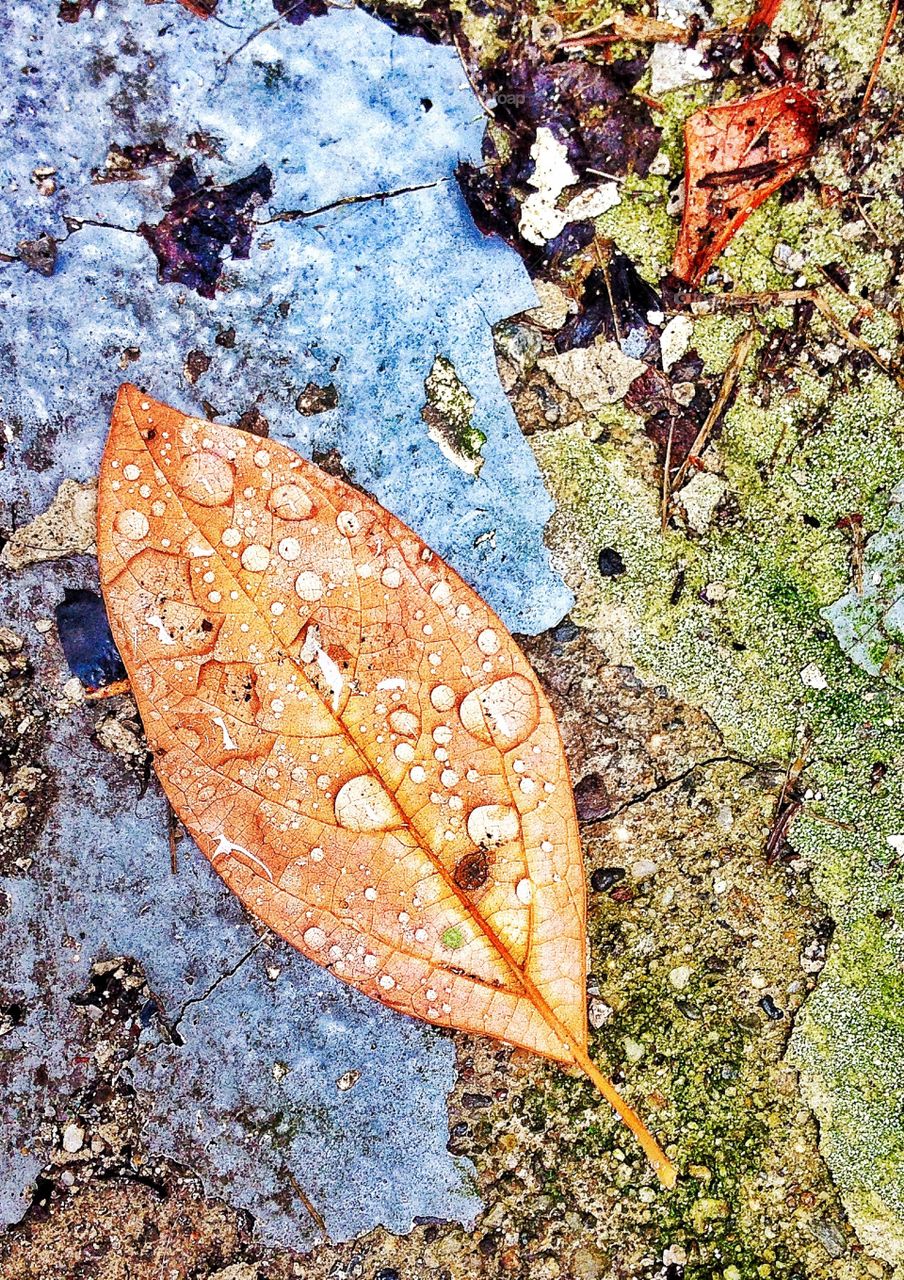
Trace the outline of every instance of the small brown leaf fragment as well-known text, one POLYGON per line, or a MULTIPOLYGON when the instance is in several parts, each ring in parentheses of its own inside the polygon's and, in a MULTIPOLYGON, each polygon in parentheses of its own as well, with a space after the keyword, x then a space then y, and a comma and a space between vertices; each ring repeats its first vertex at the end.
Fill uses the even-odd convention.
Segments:
POLYGON ((330 383, 322 385, 309 381, 296 400, 295 406, 297 411, 304 416, 314 416, 333 409, 337 407, 339 399, 337 390, 334 384, 330 383))
POLYGON ((51 277, 54 273, 57 259, 57 242, 47 231, 43 231, 33 240, 23 239, 17 244, 18 255, 21 261, 31 270, 46 277, 51 277))
POLYGON ((726 105, 705 109, 692 115, 685 126, 685 209, 672 269, 678 279, 696 285, 746 220, 763 201, 804 167, 816 145, 818 118, 814 96, 794 85, 781 87, 726 105))

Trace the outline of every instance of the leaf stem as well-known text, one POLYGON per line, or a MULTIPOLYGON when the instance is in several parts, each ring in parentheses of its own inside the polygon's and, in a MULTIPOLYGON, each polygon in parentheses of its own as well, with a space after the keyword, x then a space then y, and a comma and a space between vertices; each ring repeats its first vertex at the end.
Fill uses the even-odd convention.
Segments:
POLYGON ((589 1054, 578 1045, 570 1045, 575 1059, 598 1090, 614 1109, 621 1120, 637 1139, 661 1183, 668 1189, 674 1188, 677 1180, 677 1171, 637 1113, 622 1097, 607 1078, 590 1059, 589 1054))

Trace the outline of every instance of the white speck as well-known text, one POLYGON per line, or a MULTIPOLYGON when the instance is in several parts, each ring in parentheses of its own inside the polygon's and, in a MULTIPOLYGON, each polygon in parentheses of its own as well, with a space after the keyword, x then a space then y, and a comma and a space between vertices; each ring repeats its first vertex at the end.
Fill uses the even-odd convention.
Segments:
POLYGON ((820 668, 815 662, 810 662, 799 672, 801 681, 808 688, 819 691, 824 690, 828 688, 828 683, 820 668))
POLYGON ((322 861, 324 857, 324 850, 318 846, 311 849, 310 854, 311 861, 317 862, 322 861))
POLYGON ((532 899, 532 885, 529 879, 523 877, 518 883, 515 890, 518 900, 522 903, 526 905, 530 903, 532 899))
POLYGON ((230 548, 237 546, 242 541, 242 535, 239 529, 232 527, 227 527, 223 532, 221 536, 221 540, 224 545, 230 548))
POLYGON ((403 690, 407 687, 407 682, 402 677, 392 677, 380 681, 377 686, 377 691, 388 691, 396 689, 403 690))
POLYGON ((140 478, 141 473, 140 469, 137 465, 130 463, 123 468, 123 474, 124 478, 130 481, 134 481, 140 478))
POLYGON ((452 596, 452 592, 448 582, 441 581, 434 584, 430 591, 430 595, 434 602, 441 606, 450 603, 452 596))
POLYGON ((69 1153, 74 1153, 79 1151, 83 1146, 85 1131, 79 1124, 72 1122, 65 1127, 62 1137, 62 1141, 63 1149, 69 1153))
POLYGON ((411 743, 403 742, 397 744, 394 750, 394 754, 397 760, 403 763, 410 763, 414 758, 415 753, 411 743))
POLYGON ((475 844, 487 847, 502 844, 517 838, 519 831, 519 820, 516 811, 510 806, 491 804, 475 808, 468 817, 467 822, 468 835, 475 844))
POLYGON ((237 743, 231 738, 224 720, 221 716, 213 717, 212 723, 219 727, 221 731, 223 739, 223 748, 226 750, 237 750, 237 743))
POLYGON ((673 968, 669 973, 669 980, 672 986, 677 990, 683 990, 687 987, 693 972, 690 966, 684 965, 673 968))
POLYGON ((253 461, 258 467, 263 468, 269 464, 270 460, 270 454, 265 450, 257 450, 253 456, 253 461))
POLYGON ((397 589, 401 584, 402 580, 402 576, 397 568, 391 566, 384 569, 381 575, 381 581, 382 585, 390 589, 397 589))
POLYGON ((364 891, 364 898, 372 902, 377 900, 377 892, 375 888, 369 886, 364 891))
POLYGON ((324 930, 317 926, 312 926, 305 931, 303 938, 305 945, 315 950, 321 949, 325 944, 327 940, 327 936, 324 930))
POLYGON ((379 985, 386 990, 391 990, 396 985, 394 980, 389 974, 383 974, 379 980, 379 985))
POLYGON ((156 615, 151 615, 146 618, 148 625, 158 629, 158 638, 161 643, 165 645, 175 645, 176 641, 167 631, 162 619, 156 615))
POLYGON ((240 853, 261 868, 272 884, 273 876, 268 866, 253 854, 245 848, 229 841, 222 833, 218 840, 218 844, 212 855, 211 860, 214 865, 222 858, 227 858, 236 853, 240 853))
POLYGON ((426 773, 423 767, 419 765, 416 765, 410 770, 409 775, 411 781, 417 784, 422 783, 426 777, 426 773))
POLYGON ((496 653, 500 647, 498 635, 492 628, 486 628, 480 632, 477 638, 477 645, 480 651, 486 655, 491 655, 496 653))

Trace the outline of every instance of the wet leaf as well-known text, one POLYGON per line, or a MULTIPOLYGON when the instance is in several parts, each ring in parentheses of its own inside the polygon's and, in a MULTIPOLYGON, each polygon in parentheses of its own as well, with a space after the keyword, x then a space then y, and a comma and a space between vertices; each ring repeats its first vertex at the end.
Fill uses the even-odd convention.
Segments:
POLYGON ((212 298, 219 280, 224 250, 229 247, 233 259, 248 258, 251 241, 251 218, 255 209, 272 194, 271 174, 266 165, 261 165, 248 176, 221 188, 215 187, 209 179, 202 181, 197 177, 191 159, 184 159, 175 169, 170 179, 170 187, 174 198, 162 220, 153 227, 143 222, 137 229, 151 247, 159 263, 158 275, 161 281, 184 283, 204 297, 212 298))
POLYGON ((664 1155, 588 1057, 585 1000, 585 894, 581 849, 564 755, 553 714, 529 665, 492 611, 418 537, 369 498, 278 444, 183 415, 126 386, 120 391, 99 479, 98 547, 101 581, 114 635, 125 663, 164 791, 200 848, 247 908, 317 963, 376 999, 420 1019, 502 1039, 564 1063, 578 1063, 637 1133, 662 1180, 671 1186, 675 1174, 664 1155))
POLYGON ((780 87, 728 105, 701 110, 690 117, 685 128, 685 209, 673 265, 674 274, 681 280, 696 284, 750 215, 770 195, 804 167, 815 148, 818 120, 814 98, 795 86, 780 87))

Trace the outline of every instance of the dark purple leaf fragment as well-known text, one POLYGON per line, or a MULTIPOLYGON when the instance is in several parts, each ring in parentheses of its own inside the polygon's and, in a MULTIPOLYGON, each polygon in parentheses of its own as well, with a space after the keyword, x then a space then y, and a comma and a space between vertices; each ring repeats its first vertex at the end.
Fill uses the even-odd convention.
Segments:
POLYGON ((77 23, 85 13, 93 16, 98 0, 60 0, 58 15, 61 20, 68 23, 77 23))
POLYGON ((88 688, 98 688, 126 678, 126 672, 113 639, 103 601, 98 593, 91 590, 66 588, 63 601, 56 607, 56 623, 65 658, 72 673, 88 688))
POLYGON ((193 288, 203 297, 212 298, 220 277, 223 255, 227 246, 235 260, 249 257, 253 211, 272 194, 272 174, 263 163, 248 176, 218 189, 209 178, 201 180, 197 177, 191 159, 185 158, 177 167, 169 182, 174 198, 161 222, 154 226, 143 223, 137 229, 149 244, 158 260, 158 278, 165 283, 177 282, 193 288))
POLYGON ((556 351, 561 352, 590 345, 598 335, 627 346, 632 357, 655 363, 659 357, 659 330, 647 317, 661 311, 661 301, 655 290, 640 276, 631 260, 618 250, 613 250, 606 263, 590 271, 585 281, 578 311, 557 334, 555 342, 556 351))
POLYGON ((532 133, 540 126, 549 127, 567 146, 570 163, 582 175, 589 169, 606 174, 622 175, 632 170, 644 177, 658 149, 662 130, 653 124, 648 106, 631 92, 646 68, 643 60, 622 60, 603 65, 581 59, 547 62, 535 47, 527 45, 515 57, 506 83, 498 96, 497 116, 517 134, 532 133))
POLYGON ((326 15, 329 7, 325 0, 272 0, 274 8, 279 15, 284 18, 292 25, 301 25, 310 18, 326 15))
POLYGON ((170 162, 176 159, 161 140, 153 140, 149 142, 120 146, 115 143, 111 144, 102 168, 92 170, 92 182, 99 184, 112 182, 131 181, 141 178, 144 168, 170 162))
POLYGON ((663 465, 671 437, 671 465, 676 468, 684 462, 697 435, 713 404, 714 394, 703 374, 703 363, 695 351, 689 351, 671 367, 668 375, 655 368, 649 368, 632 383, 625 398, 625 407, 644 419, 646 433, 655 444, 658 464, 663 465), (693 388, 692 398, 682 403, 676 394, 676 389, 693 388))
POLYGON ((518 226, 520 206, 508 185, 500 181, 499 175, 494 171, 478 167, 468 162, 462 162, 456 167, 455 176, 469 211, 479 231, 486 236, 496 234, 515 247, 523 243, 518 226))

